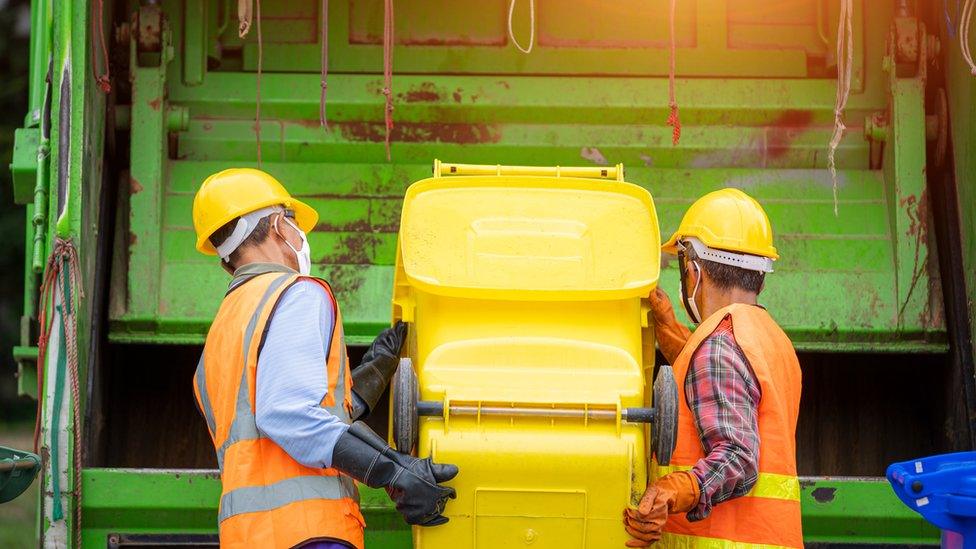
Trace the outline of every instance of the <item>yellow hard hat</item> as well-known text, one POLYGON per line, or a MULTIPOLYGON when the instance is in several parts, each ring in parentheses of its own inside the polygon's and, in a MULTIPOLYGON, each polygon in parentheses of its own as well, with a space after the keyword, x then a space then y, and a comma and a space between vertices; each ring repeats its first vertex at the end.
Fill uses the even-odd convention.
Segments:
POLYGON ((678 229, 662 247, 663 252, 677 254, 677 243, 680 238, 694 237, 710 248, 767 257, 775 260, 779 257, 776 249, 773 245, 772 227, 761 205, 755 200, 739 189, 725 188, 705 195, 692 204, 684 216, 678 229))
POLYGON ((196 246, 197 250, 208 255, 217 255, 217 251, 209 240, 210 236, 225 224, 238 217, 265 207, 280 205, 287 209, 294 211, 296 223, 301 230, 309 234, 318 222, 318 213, 310 206, 293 198, 277 179, 264 171, 248 168, 234 168, 221 171, 210 176, 204 181, 194 198, 192 212, 193 222, 197 237, 196 246))

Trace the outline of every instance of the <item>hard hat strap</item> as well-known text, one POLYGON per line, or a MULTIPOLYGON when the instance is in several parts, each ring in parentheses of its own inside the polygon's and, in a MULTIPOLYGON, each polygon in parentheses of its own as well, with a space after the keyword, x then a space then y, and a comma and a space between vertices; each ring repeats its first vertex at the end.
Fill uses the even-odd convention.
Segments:
POLYGON ((687 237, 679 240, 679 248, 690 246, 698 257, 702 259, 754 271, 769 273, 773 272, 773 261, 771 258, 749 254, 744 254, 715 249, 708 246, 695 237, 687 237))
POLYGON ((270 206, 253 211, 241 216, 238 220, 234 230, 229 237, 216 248, 219 257, 225 261, 244 241, 251 234, 258 224, 260 220, 275 213, 283 211, 282 206, 270 206))

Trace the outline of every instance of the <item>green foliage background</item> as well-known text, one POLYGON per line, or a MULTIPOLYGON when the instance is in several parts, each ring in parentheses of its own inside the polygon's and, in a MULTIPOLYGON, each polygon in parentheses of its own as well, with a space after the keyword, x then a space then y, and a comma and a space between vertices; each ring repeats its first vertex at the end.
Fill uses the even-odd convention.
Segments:
MULTIPOLYGON (((27 107, 29 58, 30 4, 29 0, 0 0, 0 445, 29 450, 32 444, 34 401, 16 395, 16 366, 12 357, 12 347, 19 342, 19 321, 23 307, 23 283, 25 207, 13 204, 11 175, 8 168, 12 153, 14 130, 23 126, 27 107)), ((18 549, 36 546, 36 529, 37 481, 33 487, 14 501, 0 505, 0 547, 18 549)))
POLYGON ((23 282, 25 207, 13 204, 11 175, 8 168, 11 158, 15 128, 23 126, 27 108, 29 51, 28 37, 29 25, 29 2, 24 0, 0 0, 0 424, 18 421, 31 421, 34 407, 32 401, 16 396, 16 366, 12 358, 12 347, 19 342, 19 321, 23 307, 23 282))

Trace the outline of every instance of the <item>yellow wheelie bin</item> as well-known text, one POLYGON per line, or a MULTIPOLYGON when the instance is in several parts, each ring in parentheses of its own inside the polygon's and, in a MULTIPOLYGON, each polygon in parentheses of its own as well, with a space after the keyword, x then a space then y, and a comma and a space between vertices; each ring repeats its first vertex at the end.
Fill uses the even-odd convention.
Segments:
POLYGON ((653 385, 654 347, 645 299, 658 283, 660 234, 652 197, 644 188, 623 181, 623 166, 587 168, 482 166, 435 163, 433 177, 412 184, 404 199, 396 262, 393 317, 410 323, 409 338, 392 389, 391 440, 400 450, 458 465, 461 473, 450 483, 458 492, 445 511, 451 522, 435 528, 414 528, 414 547, 424 549, 510 548, 555 549, 623 547, 628 537, 622 525, 622 509, 636 505, 645 489, 651 456, 666 464, 674 445, 676 388, 669 367, 660 367, 653 385))

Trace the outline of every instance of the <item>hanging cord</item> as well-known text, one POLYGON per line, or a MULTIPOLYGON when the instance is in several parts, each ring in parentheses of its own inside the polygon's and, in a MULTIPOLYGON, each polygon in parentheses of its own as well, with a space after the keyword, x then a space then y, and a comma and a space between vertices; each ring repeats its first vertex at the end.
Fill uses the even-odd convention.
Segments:
POLYGON ((386 131, 385 140, 387 161, 391 161, 390 143, 391 145, 391 133, 394 126, 392 114, 394 109, 392 98, 392 70, 394 39, 394 21, 393 0, 385 0, 384 19, 384 87, 382 92, 385 97, 385 125, 386 131))
POLYGON ((250 29, 252 21, 252 4, 253 0, 238 0, 239 37, 243 39, 248 33, 250 29))
MULTIPOLYGON (((47 261, 40 291, 39 315, 40 331, 38 342, 38 411, 35 429, 35 452, 37 452, 40 435, 40 420, 43 408, 43 371, 52 328, 46 311, 55 305, 56 294, 61 294, 61 326, 65 344, 67 365, 72 403, 73 425, 73 453, 75 513, 73 533, 75 547, 81 547, 82 473, 82 454, 79 374, 77 348, 77 320, 76 313, 78 304, 84 296, 79 279, 80 268, 76 249, 70 240, 56 238, 52 252, 47 261)), ((51 432, 52 439, 56 439, 59 433, 51 432)), ((56 476, 60 471, 53 471, 56 476)), ((59 495, 54 495, 60 502, 59 495)))
POLYGON ((844 110, 850 94, 853 59, 852 0, 841 0, 841 8, 837 36, 837 84, 834 114, 834 130, 829 144, 828 155, 828 166, 832 181, 834 215, 838 217, 838 184, 835 159, 835 154, 846 129, 843 119, 844 110))
POLYGON ((258 51, 257 61, 256 84, 255 126, 256 146, 256 158, 258 168, 261 168, 262 162, 261 129, 261 84, 263 68, 263 45, 261 21, 261 0, 256 0, 256 24, 258 51))
POLYGON ((320 126, 324 128, 328 128, 326 108, 328 65, 328 0, 322 0, 321 4, 320 25, 321 55, 321 66, 320 83, 321 87, 320 104, 320 126))
POLYGON ((528 47, 524 48, 515 37, 512 23, 516 0, 511 0, 509 8, 507 21, 509 38, 518 50, 526 54, 530 53, 533 49, 534 43, 535 17, 535 0, 529 0, 530 20, 530 34, 528 47))
POLYGON ((958 35, 960 48, 963 58, 969 67, 972 75, 976 77, 976 63, 969 45, 970 41, 970 29, 972 25, 973 12, 976 7, 976 0, 966 0, 963 5, 959 20, 959 28, 958 35))
POLYGON ((93 12, 93 26, 98 26, 92 30, 92 50, 93 54, 92 65, 93 75, 95 80, 102 92, 108 94, 111 90, 109 59, 106 46, 103 25, 103 0, 97 0, 92 4, 93 12), (103 72, 99 74, 95 57, 99 48, 101 52, 103 72))
POLYGON ((669 101, 670 113, 667 122, 668 125, 673 127, 672 138, 673 147, 677 145, 680 139, 681 133, 681 125, 679 117, 679 112, 675 94, 676 62, 676 47, 675 24, 676 0, 671 0, 669 21, 670 29, 670 58, 669 81, 669 101))
MULTIPOLYGON (((949 11, 949 0, 943 0, 944 14, 947 34, 950 39, 956 39, 956 26, 949 11)), ((961 0, 956 0, 956 16, 960 15, 960 11, 961 0)))

